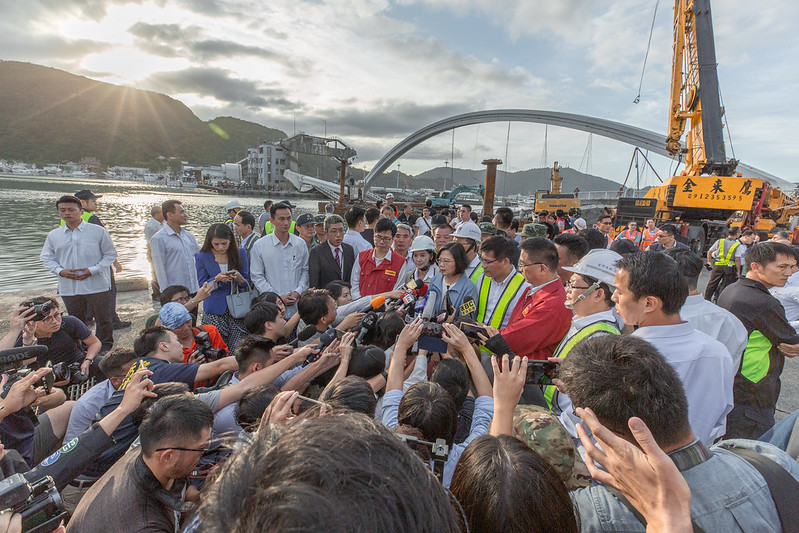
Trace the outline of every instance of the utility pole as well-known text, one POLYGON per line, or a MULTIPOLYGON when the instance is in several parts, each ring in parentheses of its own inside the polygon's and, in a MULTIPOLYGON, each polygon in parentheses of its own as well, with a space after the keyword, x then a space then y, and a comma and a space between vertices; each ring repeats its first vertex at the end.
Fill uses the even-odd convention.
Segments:
POLYGON ((486 178, 484 198, 483 209, 482 214, 485 216, 493 216, 494 212, 493 209, 494 197, 496 182, 496 173, 498 165, 502 164, 502 160, 498 159, 487 159, 482 161, 482 165, 486 165, 486 178))
POLYGON ((398 161, 397 166, 397 173, 396 188, 399 189, 400 168, 401 165, 398 161))
POLYGON ((326 131, 327 127, 327 123, 326 120, 323 119, 322 121, 324 124, 324 138, 327 138, 327 135, 326 131))
POLYGON ((449 162, 448 160, 445 160, 445 168, 444 181, 442 189, 445 190, 446 190, 446 181, 447 173, 449 162))

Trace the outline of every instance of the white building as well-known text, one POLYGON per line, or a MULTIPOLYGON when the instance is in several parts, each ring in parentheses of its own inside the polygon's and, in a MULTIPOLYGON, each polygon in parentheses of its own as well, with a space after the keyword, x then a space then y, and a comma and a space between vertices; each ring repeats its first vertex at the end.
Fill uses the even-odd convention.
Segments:
POLYGON ((264 143, 257 147, 248 149, 247 159, 249 176, 255 175, 255 180, 257 184, 264 186, 269 186, 280 185, 283 181, 283 173, 287 166, 286 154, 281 146, 275 143, 264 143))

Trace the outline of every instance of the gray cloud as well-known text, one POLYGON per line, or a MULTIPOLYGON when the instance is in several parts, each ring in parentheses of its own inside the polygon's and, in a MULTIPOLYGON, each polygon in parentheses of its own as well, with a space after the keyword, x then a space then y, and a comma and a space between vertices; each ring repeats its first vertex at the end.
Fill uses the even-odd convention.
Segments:
POLYGON ((231 73, 223 69, 207 68, 189 68, 180 71, 172 72, 159 72, 151 75, 146 79, 145 84, 159 91, 170 93, 191 93, 203 96, 211 96, 223 102, 234 104, 240 104, 252 108, 277 110, 283 112, 291 112, 302 108, 302 104, 291 101, 287 96, 286 92, 280 89, 263 87, 255 81, 239 79, 231 77, 231 73))
MULTIPOLYGON (((358 107, 344 107, 317 113, 316 121, 327 120, 329 131, 335 131, 337 135, 365 136, 378 135, 406 135, 432 122, 454 115, 475 110, 474 105, 463 103, 454 103, 426 105, 408 101, 386 101, 374 103, 368 108, 366 103, 358 107)), ((307 115, 304 120, 308 119, 307 115)))

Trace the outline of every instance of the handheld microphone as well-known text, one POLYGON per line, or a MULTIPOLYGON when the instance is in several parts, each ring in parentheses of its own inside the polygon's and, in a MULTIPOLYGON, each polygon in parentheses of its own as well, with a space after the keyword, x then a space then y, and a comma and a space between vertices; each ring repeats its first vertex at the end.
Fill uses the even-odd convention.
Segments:
POLYGON ((321 335, 318 339, 319 343, 316 348, 312 353, 308 355, 305 361, 302 366, 305 366, 318 360, 325 348, 331 344, 337 337, 335 333, 328 330, 321 335))
POLYGON ((361 321, 360 325, 359 323, 360 331, 355 342, 360 343, 367 332, 375 328, 378 320, 378 315, 373 311, 366 314, 361 321))
POLYGON ((291 344, 296 347, 298 342, 302 342, 306 341, 312 337, 317 331, 315 325, 308 325, 297 333, 297 339, 293 342, 291 344))
POLYGON ((437 293, 434 291, 429 291, 429 296, 428 296, 424 307, 422 313, 422 319, 426 320, 430 320, 434 314, 435 308, 435 302, 436 298, 432 295, 437 293))
POLYGON ((460 312, 462 316, 467 316, 470 318, 474 319, 477 309, 474 298, 470 296, 466 296, 463 303, 459 308, 460 312))
POLYGON ((368 305, 368 306, 359 311, 361 313, 367 313, 371 311, 374 311, 378 309, 385 303, 386 299, 384 296, 379 296, 372 299, 368 305))

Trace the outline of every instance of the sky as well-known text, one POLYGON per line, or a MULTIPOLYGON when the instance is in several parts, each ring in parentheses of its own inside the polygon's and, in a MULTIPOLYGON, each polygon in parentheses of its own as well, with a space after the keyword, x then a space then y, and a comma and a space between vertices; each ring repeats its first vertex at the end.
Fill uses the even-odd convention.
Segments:
MULTIPOLYGON (((0 0, 0 58, 46 65, 105 82, 165 93, 185 103, 203 120, 230 115, 282 130, 340 137, 359 152, 354 166, 368 169, 392 147, 413 132, 437 120, 465 112, 509 108, 561 111, 609 119, 666 134, 671 66, 673 3, 648 0, 295 0, 291 2, 245 0, 0 0), (656 5, 651 44, 642 82, 642 70, 656 5), (640 103, 633 103, 641 82, 640 103)), ((799 2, 783 0, 754 4, 741 0, 716 0, 712 7, 719 77, 729 134, 726 153, 742 161, 790 181, 798 181, 793 156, 799 141, 797 109, 799 40, 795 36, 799 2)), ((588 133, 544 125, 517 122, 474 125, 439 135, 414 148, 400 160, 402 172, 414 174, 446 164, 462 168, 481 168, 482 159, 498 157, 509 171, 550 165, 554 162, 618 181, 624 180, 634 148, 588 133)), ((675 167, 671 160, 653 154, 650 159, 662 177, 675 167)), ((655 184, 652 172, 641 176, 643 184, 655 184)))

